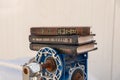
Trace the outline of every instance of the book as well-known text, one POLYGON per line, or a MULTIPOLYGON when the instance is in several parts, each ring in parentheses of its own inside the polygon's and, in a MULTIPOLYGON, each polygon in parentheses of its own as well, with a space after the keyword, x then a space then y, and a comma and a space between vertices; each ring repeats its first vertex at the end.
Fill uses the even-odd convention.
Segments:
POLYGON ((33 43, 42 43, 55 44, 75 44, 73 45, 84 44, 89 43, 93 41, 94 41, 93 36, 95 36, 95 34, 90 34, 92 35, 84 36, 76 35, 62 36, 42 36, 30 35, 29 37, 29 41, 33 43))
POLYGON ((90 27, 32 27, 30 30, 31 34, 34 35, 80 35, 85 36, 86 35, 90 35, 90 27))
POLYGON ((71 54, 69 55, 76 54, 80 54, 91 51, 97 49, 97 47, 95 47, 95 43, 91 43, 84 45, 74 46, 76 45, 72 46, 74 45, 60 45, 46 44, 39 44, 31 43, 30 45, 30 49, 36 51, 37 51, 42 48, 45 47, 50 47, 60 52, 60 53, 71 54))

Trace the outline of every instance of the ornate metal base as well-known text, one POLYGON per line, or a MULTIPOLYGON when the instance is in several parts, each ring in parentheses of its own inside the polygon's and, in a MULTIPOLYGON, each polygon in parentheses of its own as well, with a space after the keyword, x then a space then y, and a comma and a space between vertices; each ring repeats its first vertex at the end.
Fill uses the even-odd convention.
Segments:
MULTIPOLYGON (((78 55, 69 55, 64 53, 60 53, 53 49, 48 47, 43 47, 45 48, 41 48, 38 52, 35 58, 31 59, 29 62, 24 65, 23 66, 23 80, 87 80, 87 60, 88 56, 87 53, 82 54, 78 55)), ((74 52, 73 54, 75 54, 74 52)))

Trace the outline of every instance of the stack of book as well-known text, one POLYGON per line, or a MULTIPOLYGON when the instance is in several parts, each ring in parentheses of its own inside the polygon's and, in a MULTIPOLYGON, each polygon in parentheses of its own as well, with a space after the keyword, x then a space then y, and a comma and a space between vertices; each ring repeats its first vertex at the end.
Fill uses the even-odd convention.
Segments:
POLYGON ((82 54, 86 52, 92 51, 97 49, 95 40, 94 39, 95 34, 92 34, 89 26, 87 27, 82 27, 76 26, 78 27, 73 26, 75 27, 32 27, 30 30, 31 35, 29 37, 30 45, 30 49, 36 51, 37 51, 42 48, 45 47, 50 47, 60 52, 60 53, 71 54, 82 54))

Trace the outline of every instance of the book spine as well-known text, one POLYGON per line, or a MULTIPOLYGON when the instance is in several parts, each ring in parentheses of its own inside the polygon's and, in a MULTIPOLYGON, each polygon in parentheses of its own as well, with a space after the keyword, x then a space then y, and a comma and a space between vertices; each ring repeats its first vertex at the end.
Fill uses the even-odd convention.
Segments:
POLYGON ((32 27, 34 28, 31 28, 31 34, 34 35, 74 35, 75 34, 85 36, 86 35, 90 35, 90 27, 71 27, 57 28, 54 27, 50 28, 46 28, 42 27, 36 28, 32 27))
POLYGON ((38 36, 30 35, 29 37, 29 41, 33 43, 47 43, 60 44, 78 44, 78 38, 77 40, 78 36, 38 36))
POLYGON ((62 46, 56 46, 48 45, 36 44, 31 43, 30 45, 30 49, 34 51, 37 51, 44 47, 49 47, 53 48, 61 53, 66 53, 71 55, 76 54, 76 48, 64 47, 65 46, 60 47, 62 46))

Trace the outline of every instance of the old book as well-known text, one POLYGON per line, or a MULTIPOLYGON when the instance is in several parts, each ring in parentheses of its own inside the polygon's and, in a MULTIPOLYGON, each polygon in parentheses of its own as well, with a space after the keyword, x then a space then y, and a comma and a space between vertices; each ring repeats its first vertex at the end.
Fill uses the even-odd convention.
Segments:
POLYGON ((95 43, 91 43, 89 44, 76 46, 74 45, 75 46, 71 45, 60 45, 46 44, 39 44, 31 43, 30 45, 30 49, 36 51, 37 51, 42 48, 45 47, 49 47, 53 48, 57 50, 61 53, 72 54, 80 54, 91 51, 97 49, 95 46, 95 43))
POLYGON ((32 35, 78 35, 76 34, 80 35, 84 36, 83 35, 85 36, 86 35, 90 35, 90 27, 32 27, 30 30, 32 35))
POLYGON ((42 43, 55 44, 76 44, 74 45, 80 44, 84 44, 94 41, 93 36, 95 36, 95 34, 90 34, 92 35, 84 36, 76 35, 62 36, 40 36, 30 35, 29 37, 29 41, 33 43, 42 43))

